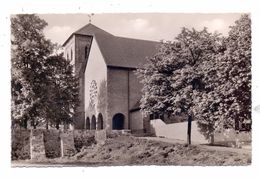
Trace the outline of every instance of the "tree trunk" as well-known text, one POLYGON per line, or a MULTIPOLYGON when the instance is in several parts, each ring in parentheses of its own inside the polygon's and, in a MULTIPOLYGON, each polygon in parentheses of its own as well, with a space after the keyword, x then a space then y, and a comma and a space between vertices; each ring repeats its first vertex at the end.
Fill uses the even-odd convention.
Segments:
POLYGON ((49 123, 47 118, 46 120, 46 128, 48 131, 49 127, 49 123))
POLYGON ((28 120, 27 118, 23 120, 22 123, 24 124, 22 124, 25 130, 26 129, 28 128, 28 122, 27 124, 28 120))
POLYGON ((36 125, 34 117, 31 122, 31 124, 33 127, 33 129, 36 129, 36 125))
POLYGON ((190 145, 191 143, 191 132, 192 120, 192 116, 189 115, 188 117, 188 121, 187 134, 187 144, 190 145))
POLYGON ((213 145, 214 143, 214 134, 213 132, 210 136, 210 144, 213 145))

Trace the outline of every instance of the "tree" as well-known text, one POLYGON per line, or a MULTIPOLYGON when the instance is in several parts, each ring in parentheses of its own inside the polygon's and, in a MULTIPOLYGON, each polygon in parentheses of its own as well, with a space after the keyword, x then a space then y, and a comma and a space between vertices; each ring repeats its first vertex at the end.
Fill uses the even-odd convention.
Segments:
POLYGON ((200 103, 195 109, 196 114, 198 117, 198 123, 201 130, 207 138, 211 137, 211 142, 214 143, 214 132, 217 130, 222 130, 225 128, 235 128, 236 119, 239 122, 251 121, 251 54, 251 22, 248 15, 242 15, 240 19, 235 22, 235 26, 232 26, 228 36, 225 40, 226 49, 224 53, 221 53, 216 56, 213 61, 208 61, 201 66, 200 71, 204 73, 204 81, 209 84, 207 86, 208 91, 202 95, 198 96, 196 102, 200 103))
MULTIPOLYGON (((59 54, 61 55, 56 55, 48 57, 45 61, 44 65, 46 66, 45 71, 47 79, 41 83, 48 87, 44 96, 43 97, 43 102, 42 104, 44 108, 45 112, 46 121, 50 122, 51 124, 55 124, 55 128, 59 129, 59 125, 62 123, 66 125, 67 124, 71 123, 77 106, 78 106, 78 97, 78 93, 79 87, 78 80, 73 74, 72 67, 69 62, 64 59, 63 54, 59 54)), ((45 125, 48 127, 48 124, 45 125)))
POLYGON ((47 23, 35 15, 18 15, 11 18, 11 40, 12 48, 11 46, 12 54, 12 97, 12 115, 13 121, 17 122, 24 123, 24 127, 27 127, 27 120, 34 119, 40 116, 37 110, 37 106, 40 101, 38 96, 42 95, 41 94, 41 88, 40 81, 44 80, 42 73, 42 62, 50 55, 52 50, 52 46, 50 41, 45 39, 43 34, 43 30, 47 23))
POLYGON ((203 92, 205 88, 202 80, 203 76, 197 69, 201 62, 204 61, 212 60, 212 57, 222 49, 221 39, 218 33, 213 34, 209 33, 205 27, 202 31, 197 31, 194 29, 190 30, 186 28, 183 28, 180 34, 176 38, 175 42, 170 42, 162 43, 160 50, 154 57, 150 58, 148 64, 142 69, 138 69, 138 74, 141 80, 144 85, 143 90, 143 95, 141 101, 141 110, 147 115, 156 112, 160 113, 177 114, 185 113, 188 117, 187 143, 191 144, 191 121, 194 116, 193 107, 197 105, 194 101, 194 92, 203 92))
POLYGON ((18 15, 11 18, 11 32, 12 70, 11 68, 12 76, 12 122, 17 123, 26 128, 27 126, 27 122, 30 121, 34 128, 40 123, 45 123, 48 127, 48 121, 63 118, 72 114, 65 115, 65 107, 67 113, 72 113, 76 101, 73 95, 77 96, 77 88, 74 84, 75 77, 72 74, 72 70, 70 64, 61 56, 57 55, 51 56, 52 53, 55 46, 48 40, 44 37, 43 30, 47 25, 47 23, 36 15, 32 14, 25 14, 23 15, 18 15), (59 100, 64 102, 61 104, 57 101, 59 100), (73 92, 68 96, 69 92, 73 92))
POLYGON ((226 101, 224 106, 226 106, 228 111, 225 116, 230 119, 225 120, 225 124, 229 126, 234 128, 235 124, 234 123, 236 118, 242 122, 247 120, 251 122, 251 21, 249 15, 246 14, 241 16, 241 18, 235 22, 235 26, 232 26, 227 39, 227 50, 223 57, 219 60, 226 62, 226 66, 222 66, 221 70, 223 70, 227 80, 226 84, 224 86, 226 91, 226 101))

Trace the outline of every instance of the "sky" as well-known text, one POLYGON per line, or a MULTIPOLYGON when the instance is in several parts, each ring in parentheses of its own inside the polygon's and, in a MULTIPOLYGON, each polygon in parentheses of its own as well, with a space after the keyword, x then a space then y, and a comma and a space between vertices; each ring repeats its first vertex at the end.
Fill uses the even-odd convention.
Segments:
MULTIPOLYGON (((179 13, 121 13, 115 14, 109 13, 111 14, 94 14, 91 19, 91 23, 104 30, 116 36, 158 41, 163 40, 173 40, 180 32, 182 27, 193 28, 200 30, 206 26, 211 33, 217 31, 227 36, 229 30, 229 26, 234 25, 235 20, 239 19, 242 14, 236 13, 205 14, 193 13, 185 13, 187 14, 179 13)), ((88 14, 39 14, 40 18, 44 19, 48 24, 44 31, 47 38, 51 39, 51 41, 62 45, 68 37, 74 32, 85 25, 89 23, 89 19, 88 14)))

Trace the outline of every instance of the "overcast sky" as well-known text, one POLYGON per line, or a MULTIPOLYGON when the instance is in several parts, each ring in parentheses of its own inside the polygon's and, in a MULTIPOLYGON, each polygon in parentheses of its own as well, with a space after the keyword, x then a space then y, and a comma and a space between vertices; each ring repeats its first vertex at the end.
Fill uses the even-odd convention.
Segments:
MULTIPOLYGON (((173 40, 176 35, 180 33, 181 27, 186 27, 190 28, 201 29, 205 26, 212 32, 217 31, 223 34, 223 35, 227 35, 230 25, 234 25, 234 21, 238 19, 242 15, 237 13, 219 14, 180 14, 174 13, 168 14, 164 13, 144 14, 137 14, 139 13, 132 14, 95 14, 92 18, 92 24, 93 24, 114 35, 119 36, 142 39, 159 41, 162 40, 173 40)), ((83 26, 89 23, 89 19, 87 14, 43 14, 38 15, 48 23, 48 27, 46 27, 45 32, 46 36, 54 42, 61 44, 74 32, 83 26)))

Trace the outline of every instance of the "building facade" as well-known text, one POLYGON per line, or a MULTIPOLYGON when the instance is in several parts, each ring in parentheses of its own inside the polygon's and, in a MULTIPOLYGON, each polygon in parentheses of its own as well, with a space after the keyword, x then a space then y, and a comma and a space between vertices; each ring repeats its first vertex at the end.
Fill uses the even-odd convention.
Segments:
POLYGON ((157 51, 160 43, 158 42, 134 39, 115 36, 99 28, 92 24, 88 24, 75 32, 67 39, 63 45, 65 58, 73 63, 75 75, 79 76, 80 90, 80 102, 74 122, 75 129, 88 129, 125 130, 130 130, 133 132, 146 132, 149 127, 148 118, 143 117, 139 105, 142 93, 141 94, 142 85, 137 77, 135 73, 136 69, 142 67, 147 61, 147 57, 153 56, 157 51))

